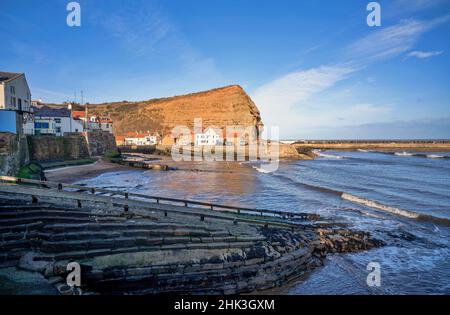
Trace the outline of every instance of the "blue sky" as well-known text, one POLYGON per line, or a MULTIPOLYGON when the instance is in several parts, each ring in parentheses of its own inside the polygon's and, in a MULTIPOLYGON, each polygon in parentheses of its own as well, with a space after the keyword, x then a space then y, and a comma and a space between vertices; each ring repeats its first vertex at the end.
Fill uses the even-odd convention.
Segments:
POLYGON ((199 91, 231 84, 240 84, 251 96, 260 109, 265 126, 279 126, 281 138, 450 138, 450 0, 401 0, 381 1, 382 23, 381 27, 368 27, 366 23, 368 1, 358 0, 320 1, 216 0, 212 1, 190 0, 145 1, 81 0, 81 27, 67 27, 67 1, 58 0, 50 1, 0 0, 0 70, 25 72, 35 99, 56 102, 74 99, 74 91, 83 90, 87 102, 142 100, 199 91))

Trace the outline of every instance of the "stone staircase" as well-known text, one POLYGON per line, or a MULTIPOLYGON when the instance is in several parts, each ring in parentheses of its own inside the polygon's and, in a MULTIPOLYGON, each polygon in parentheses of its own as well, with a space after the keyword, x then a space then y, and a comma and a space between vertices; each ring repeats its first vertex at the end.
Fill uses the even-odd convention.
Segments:
POLYGON ((256 242, 263 238, 231 235, 227 229, 214 229, 199 225, 184 225, 164 222, 153 222, 148 219, 137 218, 129 219, 121 215, 93 213, 87 209, 69 208, 63 209, 50 205, 33 205, 17 200, 3 201, 0 205, 0 267, 17 265, 21 257, 30 250, 38 253, 38 259, 48 261, 77 260, 121 253, 125 253, 183 249, 213 249, 246 248, 256 242))

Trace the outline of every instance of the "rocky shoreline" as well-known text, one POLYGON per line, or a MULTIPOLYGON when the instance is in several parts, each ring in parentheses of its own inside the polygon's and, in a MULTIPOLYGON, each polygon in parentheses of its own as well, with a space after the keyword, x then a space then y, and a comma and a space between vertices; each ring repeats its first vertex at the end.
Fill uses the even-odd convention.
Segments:
POLYGON ((25 198, 3 192, 0 196, 0 228, 2 233, 0 258, 2 267, 12 267, 40 273, 62 294, 147 294, 170 293, 195 294, 223 294, 262 293, 267 290, 284 285, 313 269, 322 265, 327 254, 361 251, 384 245, 382 241, 372 238, 369 233, 346 229, 330 222, 323 224, 323 220, 317 216, 310 216, 305 219, 291 219, 283 222, 292 224, 292 228, 274 227, 242 222, 207 219, 200 220, 180 215, 148 211, 134 207, 125 215, 122 210, 111 206, 99 206, 97 202, 84 203, 82 208, 51 198, 40 198, 39 204, 32 204, 25 198), (67 264, 73 261, 79 262, 82 270, 82 288, 72 289, 66 285, 67 264))

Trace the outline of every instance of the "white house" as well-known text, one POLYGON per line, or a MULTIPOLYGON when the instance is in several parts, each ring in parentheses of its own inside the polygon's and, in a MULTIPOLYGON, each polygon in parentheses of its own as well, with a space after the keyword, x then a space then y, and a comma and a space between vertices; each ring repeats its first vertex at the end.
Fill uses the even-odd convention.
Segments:
POLYGON ((25 73, 0 72, 0 110, 12 110, 20 112, 30 112, 31 104, 31 93, 25 77, 25 73))
POLYGON ((88 129, 91 130, 101 130, 106 131, 110 133, 113 133, 113 121, 108 117, 92 116, 89 118, 88 125, 88 129))
POLYGON ((158 144, 158 136, 154 135, 139 134, 139 133, 133 134, 135 133, 130 133, 125 136, 124 143, 124 145, 134 145, 139 146, 150 145, 154 145, 158 144))
POLYGON ((83 123, 81 120, 72 118, 70 109, 64 108, 59 108, 57 109, 44 106, 40 108, 37 107, 33 109, 34 115, 34 120, 26 122, 24 125, 24 131, 26 134, 45 135, 49 135, 62 136, 66 133, 77 132, 84 132, 83 123))
POLYGON ((213 146, 222 144, 223 140, 222 138, 218 132, 218 130, 214 130, 213 128, 208 128, 203 132, 205 133, 199 133, 195 134, 195 144, 198 145, 209 145, 213 146))
POLYGON ((0 126, 0 131, 6 131, 14 133, 23 133, 23 123, 30 118, 31 114, 31 93, 26 80, 25 74, 21 73, 4 72, 0 72, 0 122, 2 122, 2 126, 0 126))

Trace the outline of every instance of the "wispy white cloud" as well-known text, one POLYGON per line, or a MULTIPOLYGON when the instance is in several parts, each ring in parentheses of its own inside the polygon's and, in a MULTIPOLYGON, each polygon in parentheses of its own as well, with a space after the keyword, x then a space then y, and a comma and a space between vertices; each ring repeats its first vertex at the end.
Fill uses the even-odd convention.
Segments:
POLYGON ((175 30, 174 26, 167 17, 163 15, 160 11, 154 8, 146 10, 145 8, 131 14, 113 13, 106 14, 102 16, 98 20, 103 28, 112 36, 121 41, 124 47, 138 56, 144 56, 156 50, 158 45, 163 41, 167 39, 174 34, 175 30))
MULTIPOLYGON (((214 58, 207 56, 190 41, 179 26, 164 9, 155 2, 140 0, 131 2, 124 0, 123 11, 119 13, 115 12, 99 12, 92 16, 92 21, 100 26, 113 40, 113 44, 117 45, 126 52, 126 58, 133 58, 146 64, 151 61, 153 65, 167 69, 164 73, 156 76, 151 72, 134 73, 126 78, 127 83, 137 82, 138 86, 127 87, 136 89, 132 95, 142 95, 146 98, 150 97, 148 86, 159 87, 163 85, 172 84, 174 80, 178 80, 176 86, 184 86, 178 82, 185 82, 184 87, 193 82, 200 82, 200 86, 193 89, 213 87, 206 84, 222 80, 222 75, 216 65, 214 58)), ((188 92, 183 90, 180 92, 188 92)))
MULTIPOLYGON (((450 20, 450 15, 428 21, 410 20, 404 20, 395 25, 372 31, 369 35, 355 41, 344 48, 341 55, 344 65, 340 64, 323 66, 289 73, 257 88, 252 94, 252 96, 260 108, 266 125, 276 125, 282 127, 280 130, 282 134, 292 134, 301 126, 315 126, 345 123, 371 122, 386 115, 392 111, 392 106, 361 103, 354 105, 344 104, 339 108, 333 106, 333 100, 328 104, 317 110, 310 110, 320 102, 320 96, 324 95, 339 82, 344 80, 368 65, 383 60, 396 57, 412 49, 424 33, 450 20), (310 104, 314 96, 314 105, 310 104)), ((351 95, 347 99, 351 104, 352 100, 351 95)))
POLYGON ((313 95, 326 89, 332 86, 336 83, 348 77, 348 75, 357 69, 344 66, 337 65, 335 66, 323 66, 307 70, 290 73, 258 88, 254 93, 254 97, 258 104, 271 104, 271 107, 278 108, 279 106, 288 107, 298 102, 306 100, 313 95))
POLYGON ((412 51, 407 54, 408 57, 415 57, 421 59, 429 58, 435 56, 441 55, 444 52, 442 51, 412 51))
POLYGON ((410 120, 398 120, 387 122, 364 123, 341 126, 322 126, 317 128, 304 130, 303 136, 307 138, 336 139, 417 139, 421 138, 436 139, 445 139, 450 132, 450 117, 444 117, 442 118, 430 118, 410 120))
POLYGON ((422 35, 433 28, 438 26, 450 20, 450 15, 427 21, 423 21, 410 19, 402 21, 398 24, 375 31, 369 35, 358 40, 343 49, 344 56, 359 63, 367 63, 395 57, 412 49, 422 35))
POLYGON ((34 46, 27 43, 14 40, 11 43, 11 48, 15 55, 32 61, 38 64, 44 65, 48 65, 52 62, 50 56, 42 50, 34 46))
POLYGON ((449 0, 431 0, 433 1, 427 0, 395 0, 387 4, 389 9, 384 12, 390 13, 395 12, 399 14, 411 13, 413 12, 422 11, 436 7, 449 2, 449 0))

